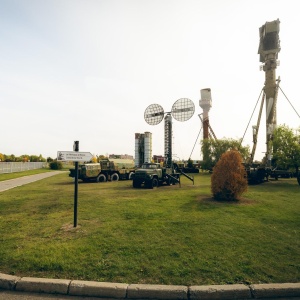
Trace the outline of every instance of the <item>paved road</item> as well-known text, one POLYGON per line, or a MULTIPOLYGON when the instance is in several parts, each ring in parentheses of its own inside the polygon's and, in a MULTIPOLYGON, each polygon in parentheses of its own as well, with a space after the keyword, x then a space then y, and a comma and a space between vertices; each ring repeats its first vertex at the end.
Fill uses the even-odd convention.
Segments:
MULTIPOLYGON (((0 290, 0 300, 43 300, 41 299, 50 300, 99 300, 99 298, 91 297, 80 297, 59 295, 55 295, 36 293, 32 293, 18 292, 12 291, 0 290)), ((105 300, 109 300, 107 297, 105 300)))
POLYGON ((53 172, 39 173, 41 174, 32 175, 21 177, 14 179, 7 180, 3 181, 0 181, 0 192, 1 192, 20 186, 30 183, 59 174, 63 173, 61 172, 63 171, 51 171, 53 172))
MULTIPOLYGON (((41 299, 50 300, 99 300, 102 298, 88 297, 78 297, 72 296, 54 295, 34 293, 24 293, 9 291, 0 290, 0 300, 43 300, 41 299)), ((295 297, 293 298, 269 298, 266 300, 279 300, 277 299, 284 300, 300 300, 300 298, 299 297, 295 297)), ((105 300, 115 300, 117 299, 113 299, 105 298, 105 300)))

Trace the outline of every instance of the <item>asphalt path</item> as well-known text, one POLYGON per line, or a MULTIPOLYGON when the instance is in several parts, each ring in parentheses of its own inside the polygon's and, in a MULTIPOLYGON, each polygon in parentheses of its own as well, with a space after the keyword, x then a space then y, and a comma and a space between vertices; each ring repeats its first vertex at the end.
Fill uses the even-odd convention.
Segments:
MULTIPOLYGON (((43 299, 48 300, 99 300, 99 298, 91 297, 70 296, 66 295, 48 294, 36 293, 18 292, 14 291, 0 290, 0 300, 39 300, 43 299)), ((109 300, 109 298, 104 299, 109 300)))
MULTIPOLYGON (((48 300, 98 300, 102 299, 107 300, 117 300, 115 299, 106 298, 84 297, 71 296, 63 295, 55 295, 36 293, 24 293, 12 291, 0 290, 0 300, 39 300, 43 299, 48 300)), ((300 300, 300 298, 298 297, 294 297, 290 298, 269 298, 266 300, 300 300)), ((212 299, 217 299, 217 298, 209 298, 212 299)), ((241 299, 235 299, 238 300, 243 300, 241 299)), ((223 298, 219 298, 218 299, 222 299, 223 298)))
POLYGON ((42 173, 33 175, 25 176, 13 179, 2 181, 0 181, 0 192, 1 192, 20 186, 27 184, 53 176, 59 174, 60 174, 64 171, 52 171, 50 172, 42 173))

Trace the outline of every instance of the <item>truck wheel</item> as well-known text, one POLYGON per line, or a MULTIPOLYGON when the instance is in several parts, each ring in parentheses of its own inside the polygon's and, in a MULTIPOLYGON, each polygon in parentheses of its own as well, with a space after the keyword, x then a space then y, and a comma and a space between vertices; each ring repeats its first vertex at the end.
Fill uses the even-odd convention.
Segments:
POLYGON ((157 178, 153 178, 151 182, 150 183, 150 188, 152 189, 158 187, 158 179, 157 178))
POLYGON ((128 175, 128 179, 131 180, 132 180, 132 178, 134 174, 134 172, 130 172, 128 175))
POLYGON ((119 179, 119 175, 117 173, 113 173, 111 176, 111 181, 118 181, 119 179))
POLYGON ((169 176, 166 180, 166 182, 168 186, 172 185, 172 180, 169 176))
POLYGON ((106 182, 106 180, 107 180, 105 175, 103 174, 101 174, 97 177, 96 181, 99 182, 106 182))
POLYGON ((139 181, 135 180, 133 180, 133 186, 134 188, 138 188, 142 185, 141 184, 139 181))

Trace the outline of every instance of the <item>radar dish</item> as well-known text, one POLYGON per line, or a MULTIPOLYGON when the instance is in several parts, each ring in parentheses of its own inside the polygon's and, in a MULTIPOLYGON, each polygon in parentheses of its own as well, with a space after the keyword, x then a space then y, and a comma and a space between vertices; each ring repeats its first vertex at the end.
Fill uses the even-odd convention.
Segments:
POLYGON ((151 104, 151 105, 147 107, 144 113, 144 118, 146 122, 150 125, 155 125, 159 124, 162 120, 164 116, 164 111, 162 107, 158 104, 151 104))
POLYGON ((182 98, 180 99, 179 99, 173 104, 172 109, 172 115, 177 121, 181 121, 181 122, 189 120, 193 115, 195 110, 195 108, 194 104, 190 99, 186 98, 182 98))

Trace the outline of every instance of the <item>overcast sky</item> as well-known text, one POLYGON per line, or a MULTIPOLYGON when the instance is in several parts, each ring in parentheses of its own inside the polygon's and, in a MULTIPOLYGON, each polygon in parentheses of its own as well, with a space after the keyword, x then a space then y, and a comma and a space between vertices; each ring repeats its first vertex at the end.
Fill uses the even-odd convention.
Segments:
MULTIPOLYGON (((210 111, 210 123, 217 137, 238 139, 243 136, 264 83, 265 72, 259 70, 260 62, 257 52, 259 43, 259 28, 268 21, 280 20, 280 30, 281 50, 279 54, 280 65, 276 72, 281 79, 281 88, 299 114, 300 110, 299 91, 300 50, 298 0, 103 0, 0 0, 0 153, 19 156, 23 154, 48 156, 55 158, 58 151, 71 151, 75 140, 80 141, 80 151, 87 151, 93 154, 134 154, 135 133, 152 132, 153 154, 164 155, 164 122, 153 127, 144 121, 144 111, 152 103, 160 104, 166 112, 170 111, 174 102, 181 98, 189 98, 195 103, 195 113, 191 119, 185 122, 179 122, 173 119, 173 153, 176 159, 201 159, 200 138, 196 139, 201 128, 198 115, 203 112, 199 105, 200 89, 211 88, 213 106, 210 111)), ((279 90, 277 110, 278 124, 285 124, 293 128, 300 127, 300 118, 279 90)), ((256 158, 261 158, 265 149, 265 113, 262 119, 256 158)), ((252 146, 252 127, 257 121, 258 107, 246 134, 243 144, 252 146)))

